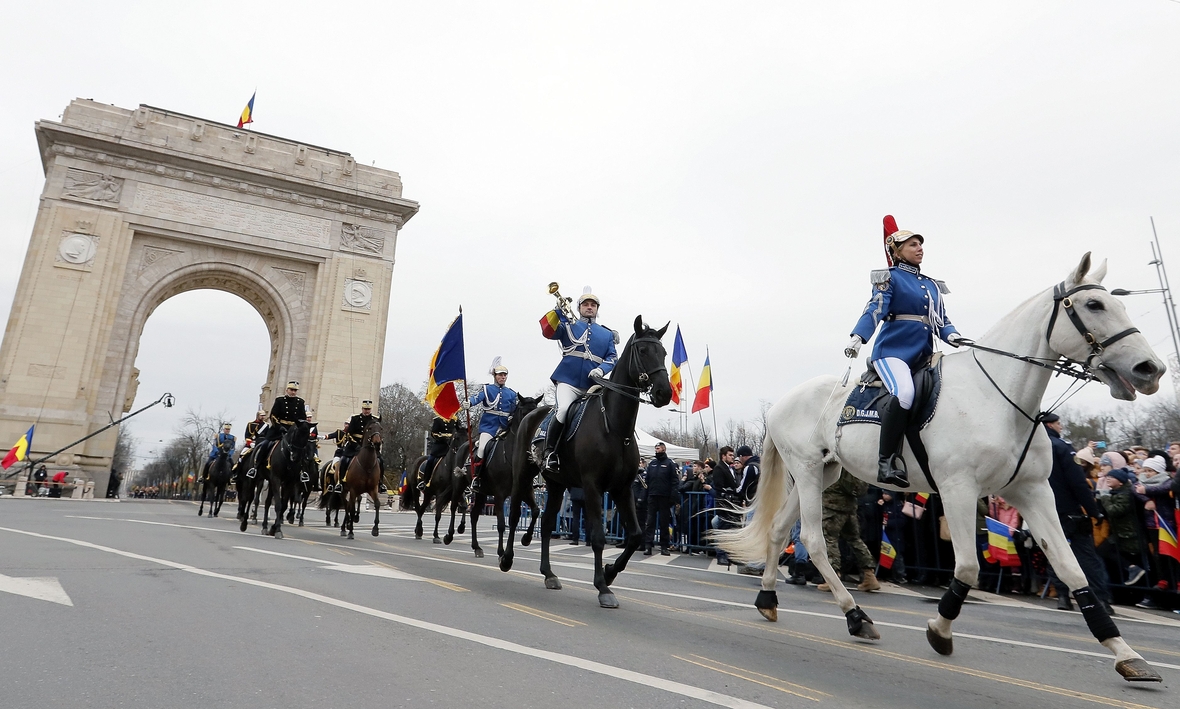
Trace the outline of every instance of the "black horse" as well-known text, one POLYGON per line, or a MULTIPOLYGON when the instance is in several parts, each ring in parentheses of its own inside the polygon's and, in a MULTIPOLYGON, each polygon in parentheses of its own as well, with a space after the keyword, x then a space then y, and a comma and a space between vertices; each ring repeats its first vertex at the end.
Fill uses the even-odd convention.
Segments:
POLYGON ((326 511, 325 526, 339 527, 340 523, 339 515, 345 506, 344 494, 335 492, 334 488, 339 479, 338 460, 330 460, 319 469, 321 491, 319 499, 317 504, 318 508, 326 511), (335 512, 335 519, 333 522, 333 512, 335 512))
MULTIPOLYGON (((422 516, 433 501, 435 514, 434 543, 451 544, 455 533, 455 515, 462 502, 467 484, 467 475, 462 469, 468 450, 468 442, 455 435, 445 456, 437 461, 433 473, 426 471, 429 483, 424 490, 419 491, 412 481, 406 485, 402 507, 413 509, 417 516, 415 539, 421 539, 423 535, 422 516), (449 504, 451 508, 450 528, 444 539, 440 539, 438 532, 443 509, 449 504)), ((457 534, 465 533, 466 510, 464 506, 457 534)), ((420 458, 415 464, 419 467, 425 458, 420 458)))
POLYGON ((300 527, 304 526, 304 515, 314 486, 312 481, 316 480, 319 472, 317 466, 318 446, 313 438, 309 442, 309 450, 304 460, 300 475, 296 485, 296 495, 287 511, 287 524, 293 524, 297 522, 300 527))
POLYGON ((272 497, 275 501, 275 519, 273 524, 267 529, 264 511, 263 533, 279 539, 283 538, 281 528, 286 507, 297 499, 301 472, 310 450, 309 433, 312 425, 305 421, 298 421, 289 426, 279 442, 272 447, 268 456, 269 480, 269 491, 266 506, 269 507, 272 497))
MULTIPOLYGON (((477 558, 483 558, 484 554, 477 540, 477 523, 490 491, 494 501, 499 537, 498 556, 503 556, 505 527, 504 510, 505 499, 511 497, 514 477, 513 459, 517 450, 528 447, 529 441, 520 441, 521 421, 538 407, 543 399, 523 396, 518 399, 517 407, 510 417, 507 431, 497 440, 490 456, 485 455, 481 469, 482 486, 480 492, 473 494, 470 515, 472 535, 472 548, 477 558)), ((537 516, 536 502, 532 500, 530 506, 534 523, 537 516)))
POLYGON ((237 518, 240 523, 240 531, 246 531, 248 524, 250 520, 257 521, 257 509, 261 500, 266 483, 267 477, 264 471, 256 471, 255 476, 249 478, 249 471, 255 467, 256 446, 240 456, 237 468, 236 485, 239 508, 237 518))
MULTIPOLYGON (((618 602, 609 587, 644 539, 638 520, 631 488, 640 457, 633 435, 642 392, 649 392, 652 404, 658 407, 666 406, 671 398, 671 388, 665 362, 666 352, 661 340, 668 326, 655 330, 645 325, 640 315, 634 321, 634 335, 629 339, 608 378, 598 381, 604 389, 590 398, 582 421, 573 438, 561 444, 561 471, 557 474, 543 471, 548 493, 541 524, 541 571, 545 577, 546 589, 560 589, 562 585, 550 566, 549 546, 565 490, 570 486, 584 489, 587 537, 595 558, 594 581, 602 608, 618 608, 618 602), (604 491, 613 498, 626 530, 625 549, 614 562, 603 567, 602 557, 605 541, 602 504, 604 491)), ((513 500, 531 500, 533 474, 523 465, 516 470, 513 500)), ((499 566, 507 572, 512 564, 513 527, 508 539, 509 544, 499 566)))
POLYGON ((219 448, 216 457, 206 463, 204 471, 204 482, 202 488, 202 499, 198 514, 202 517, 206 499, 209 499, 210 517, 217 517, 224 501, 226 491, 231 475, 231 468, 230 455, 224 450, 219 448))

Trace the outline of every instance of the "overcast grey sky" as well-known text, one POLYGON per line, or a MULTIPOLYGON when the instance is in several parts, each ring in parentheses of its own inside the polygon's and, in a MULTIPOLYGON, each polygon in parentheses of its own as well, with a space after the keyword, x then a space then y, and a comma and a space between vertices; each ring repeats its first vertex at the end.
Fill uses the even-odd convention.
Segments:
MULTIPOLYGON (((682 326, 695 376, 710 347, 719 421, 754 417, 762 399, 774 400, 816 374, 843 372, 842 348, 869 292, 868 271, 881 266, 881 215, 926 236, 926 272, 949 282, 948 314, 966 336, 979 335, 1030 294, 1061 280, 1087 249, 1112 260, 1108 286, 1156 287, 1148 245, 1152 215, 1176 277, 1180 278, 1180 51, 1180 3, 1167 0, 1112 0, 1088 2, 472 3, 20 3, 0 25, 0 244, 0 314, 7 318, 43 181, 32 126, 37 119, 55 119, 75 96, 131 107, 144 103, 232 124, 256 87, 256 130, 351 152, 358 160, 401 172, 407 197, 421 202, 421 211, 400 233, 382 382, 422 383, 433 349, 461 303, 466 314, 469 374, 478 379, 496 354, 511 368, 510 385, 529 394, 544 386, 558 357, 554 345, 542 339, 536 321, 552 303, 545 286, 555 279, 571 294, 589 283, 603 300, 600 321, 625 333, 635 316, 682 326)), ((141 404, 170 389, 183 408, 230 412, 238 432, 250 415, 267 366, 262 318, 234 296, 196 291, 167 301, 148 321, 138 360, 141 404), (212 357, 201 346, 217 332, 227 347, 212 357)), ((1130 313, 1163 357, 1171 350, 1164 312, 1155 295, 1128 300, 1130 313)), ((134 429, 146 446, 169 435, 179 411, 143 416, 134 429)), ((1112 405, 1105 389, 1095 383, 1077 401, 1094 407, 1112 405)), ((641 426, 670 415, 645 409, 641 426)))

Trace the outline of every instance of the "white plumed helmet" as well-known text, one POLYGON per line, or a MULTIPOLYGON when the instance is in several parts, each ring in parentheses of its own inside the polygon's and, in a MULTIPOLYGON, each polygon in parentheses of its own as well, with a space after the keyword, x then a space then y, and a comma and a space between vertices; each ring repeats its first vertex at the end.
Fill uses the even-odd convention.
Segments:
POLYGON ((577 304, 580 305, 587 300, 593 300, 600 308, 601 303, 599 298, 593 294, 591 286, 588 285, 584 287, 582 294, 578 297, 577 304))
POLYGON ((495 356, 489 369, 489 374, 494 375, 501 373, 507 375, 508 371, 507 367, 501 364, 501 356, 495 356))

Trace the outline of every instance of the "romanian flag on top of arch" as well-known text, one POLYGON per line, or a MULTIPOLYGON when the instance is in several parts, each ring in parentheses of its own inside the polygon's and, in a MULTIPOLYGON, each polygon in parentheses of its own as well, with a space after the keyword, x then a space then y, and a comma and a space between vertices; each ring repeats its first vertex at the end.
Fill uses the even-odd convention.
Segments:
POLYGON ((711 369, 709 356, 707 351, 706 359, 699 380, 698 386, 691 410, 691 413, 695 413, 700 410, 707 408, 711 405, 711 393, 713 386, 711 375, 711 369))
POLYGON ((252 123, 253 107, 256 94, 256 90, 252 95, 246 106, 243 110, 237 124, 237 128, 241 129, 247 124, 252 123))
POLYGON ((0 467, 7 469, 17 462, 23 461, 28 457, 28 453, 33 439, 35 423, 20 438, 12 448, 0 462, 0 467))
POLYGON ((465 381, 466 377, 462 322, 461 312, 450 325, 431 361, 427 384, 426 403, 442 418, 449 419, 456 415, 462 407, 455 387, 455 381, 465 381))
POLYGON ((681 366, 686 363, 688 359, 685 346, 682 337, 680 329, 678 324, 675 338, 674 347, 672 355, 672 366, 670 374, 670 381, 672 392, 672 401, 675 405, 680 403, 683 386, 682 378, 680 372, 681 366))

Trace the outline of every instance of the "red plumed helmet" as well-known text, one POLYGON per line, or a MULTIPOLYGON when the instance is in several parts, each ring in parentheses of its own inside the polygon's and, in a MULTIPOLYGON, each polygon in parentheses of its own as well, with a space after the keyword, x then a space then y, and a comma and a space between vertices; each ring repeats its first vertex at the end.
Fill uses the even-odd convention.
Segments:
POLYGON ((917 238, 920 243, 924 243, 924 239, 921 235, 908 231, 898 229, 895 218, 891 215, 885 215, 883 219, 884 245, 888 266, 893 267, 896 263, 896 259, 894 254, 894 250, 906 241, 912 238, 917 238))

